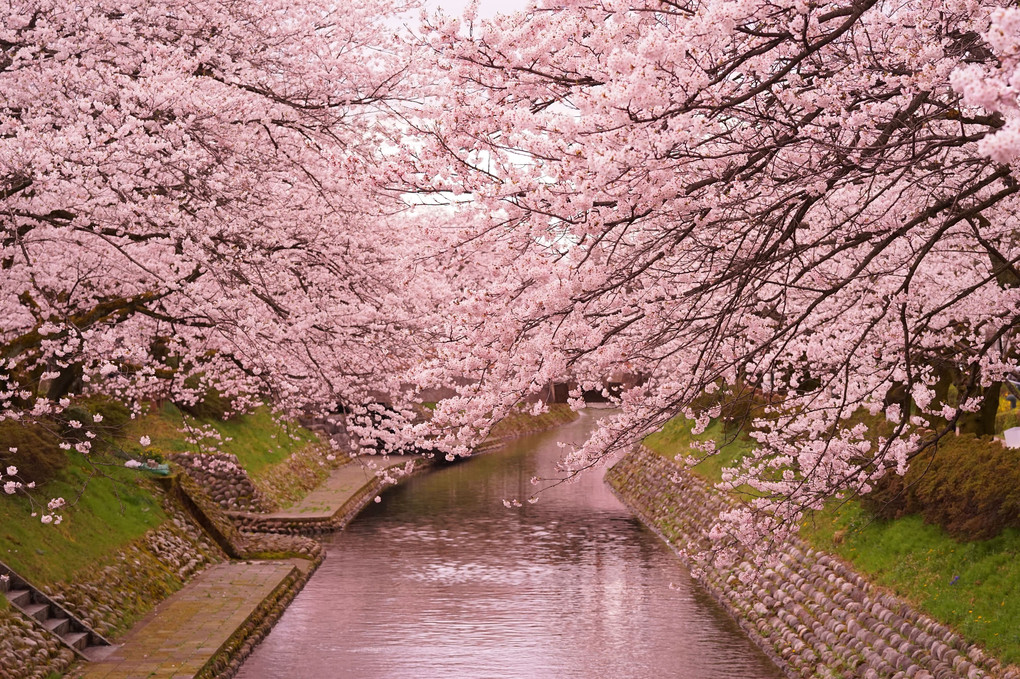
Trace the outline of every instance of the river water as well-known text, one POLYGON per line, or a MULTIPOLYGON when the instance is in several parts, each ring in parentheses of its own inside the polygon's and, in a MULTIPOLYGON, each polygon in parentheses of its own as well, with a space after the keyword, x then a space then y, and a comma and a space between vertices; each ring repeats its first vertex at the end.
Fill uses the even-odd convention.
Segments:
POLYGON ((344 530, 328 539, 326 560, 242 668, 238 679, 328 678, 389 679, 557 679, 576 678, 770 679, 782 676, 705 592, 701 591, 671 551, 622 505, 594 473, 544 492, 536 504, 506 510, 503 498, 526 498, 533 493, 532 476, 552 476, 560 451, 556 441, 580 442, 593 425, 596 411, 563 428, 519 440, 505 449, 418 476, 384 494, 381 504, 372 504, 344 530))

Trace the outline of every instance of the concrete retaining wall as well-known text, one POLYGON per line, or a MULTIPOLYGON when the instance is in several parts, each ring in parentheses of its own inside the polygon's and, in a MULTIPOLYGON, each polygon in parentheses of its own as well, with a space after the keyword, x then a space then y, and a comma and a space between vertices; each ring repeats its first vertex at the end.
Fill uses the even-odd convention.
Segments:
POLYGON ((269 632, 321 562, 320 557, 306 569, 296 568, 286 580, 267 598, 261 604, 220 650, 193 679, 230 679, 235 676, 244 662, 269 632))
MULTIPOLYGON (((753 640, 790 678, 937 679, 1020 679, 1020 671, 1005 667, 946 627, 914 609, 908 603, 871 585, 846 565, 796 539, 784 547, 780 565, 752 579, 744 577, 751 568, 745 561, 728 570, 688 563, 697 579, 729 613, 753 640)), ((621 459, 606 475, 607 482, 628 506, 683 557, 682 550, 694 553, 708 546, 708 531, 719 512, 728 506, 725 498, 674 463, 642 447, 621 459)))
MULTIPOLYGON (((267 515, 243 512, 226 512, 233 523, 242 531, 249 533, 316 536, 340 530, 356 517, 365 506, 390 485, 381 478, 376 478, 370 481, 348 500, 338 512, 329 518, 280 518, 267 515)), ((402 475, 401 480, 417 475, 430 468, 430 465, 418 463, 410 474, 402 475)))

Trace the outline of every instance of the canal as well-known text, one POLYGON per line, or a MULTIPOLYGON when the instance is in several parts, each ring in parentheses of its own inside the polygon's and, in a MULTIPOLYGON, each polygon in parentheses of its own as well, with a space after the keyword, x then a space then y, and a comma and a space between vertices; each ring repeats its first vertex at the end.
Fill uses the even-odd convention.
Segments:
POLYGON ((327 558, 238 674, 239 679, 352 677, 361 679, 486 678, 562 679, 577 678, 769 679, 782 676, 705 592, 700 590, 671 551, 612 495, 597 472, 545 492, 537 503, 507 510, 501 500, 532 495, 532 476, 552 476, 561 451, 556 442, 582 442, 598 415, 597 410, 562 428, 516 441, 512 446, 416 477, 386 493, 380 503, 371 505, 343 531, 327 539, 327 558))

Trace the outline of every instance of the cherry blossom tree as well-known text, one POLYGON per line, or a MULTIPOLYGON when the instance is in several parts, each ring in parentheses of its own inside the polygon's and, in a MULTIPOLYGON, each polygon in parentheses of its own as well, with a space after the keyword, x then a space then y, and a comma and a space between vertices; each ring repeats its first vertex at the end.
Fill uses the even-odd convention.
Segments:
POLYGON ((986 434, 1001 382, 1017 372, 1020 130, 1020 10, 998 1, 758 0, 548 0, 523 13, 487 21, 436 16, 424 36, 449 96, 414 123, 427 147, 408 149, 404 179, 421 190, 470 200, 459 206, 460 224, 432 256, 484 273, 455 301, 456 314, 430 368, 474 379, 435 414, 450 446, 464 442, 486 416, 502 414, 552 379, 575 378, 582 388, 602 388, 612 372, 640 374, 640 384, 619 396, 621 411, 564 461, 567 469, 587 468, 683 413, 704 427, 729 401, 751 400, 757 451, 727 478, 757 491, 721 537, 752 541, 781 534, 802 512, 840 491, 864 492, 886 470, 904 471, 912 456, 958 426, 986 434), (875 435, 850 419, 863 408, 891 421, 891 433, 875 435))
POLYGON ((621 411, 563 462, 572 471, 599 463, 680 413, 699 424, 746 399, 760 447, 729 479, 758 490, 746 509, 767 513, 767 522, 743 522, 735 537, 754 541, 840 490, 860 491, 957 427, 984 432, 1001 383, 1016 369, 1018 164, 1020 156, 1020 10, 992 0, 879 2, 551 0, 524 13, 483 22, 435 17, 417 46, 393 36, 403 6, 379 2, 123 2, 114 7, 92 0, 70 7, 47 0, 7 0, 0 18, 0 270, 0 419, 49 418, 82 392, 103 391, 134 402, 155 397, 193 403, 214 388, 240 410, 267 399, 285 410, 354 408, 396 393, 395 410, 373 407, 377 415, 406 424, 353 428, 382 449, 426 443, 452 453, 465 452, 493 420, 558 379, 571 378, 583 389, 603 389, 614 372, 640 376, 619 398, 621 411), (400 391, 461 384, 429 422, 412 426, 400 391), (891 432, 877 437, 851 419, 863 408, 890 420, 891 432), (409 207, 425 195, 452 208, 409 207))
POLYGON ((155 398, 194 403, 215 387, 238 412, 266 400, 291 413, 307 408, 316 413, 372 400, 372 394, 400 387, 397 371, 417 355, 414 269, 404 267, 416 237, 400 216, 406 205, 383 186, 383 150, 394 129, 386 120, 408 91, 394 28, 405 5, 380 0, 281 2, 142 1, 61 3, 48 0, 4 0, 0 16, 0 419, 32 421, 58 414, 78 394, 99 391, 133 402, 155 398))

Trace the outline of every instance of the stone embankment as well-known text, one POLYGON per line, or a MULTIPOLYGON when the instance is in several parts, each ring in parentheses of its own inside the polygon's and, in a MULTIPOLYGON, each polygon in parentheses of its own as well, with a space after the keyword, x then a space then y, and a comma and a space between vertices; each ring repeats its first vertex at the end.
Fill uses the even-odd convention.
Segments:
POLYGON ((576 420, 579 416, 577 412, 570 409, 566 404, 550 404, 547 412, 536 416, 525 412, 513 412, 494 426, 488 438, 474 449, 473 453, 483 453, 495 450, 518 438, 547 431, 576 420))
POLYGON ((299 499, 322 483, 336 467, 341 466, 345 459, 337 460, 326 445, 311 444, 303 447, 282 461, 262 470, 257 480, 251 478, 236 456, 228 453, 178 453, 168 456, 169 460, 186 469, 191 477, 203 488, 207 495, 224 509, 229 511, 255 513, 273 512, 299 499))
POLYGON ((421 458, 406 456, 389 456, 370 461, 371 467, 357 459, 336 470, 322 485, 290 509, 269 513, 261 513, 228 511, 227 515, 240 530, 248 533, 315 536, 342 529, 370 502, 387 487, 417 474, 428 468, 429 464, 421 458))
MULTIPOLYGON (((752 578, 748 561, 727 569, 688 563, 699 581, 734 618, 751 638, 790 678, 880 679, 1020 679, 1020 670, 1005 667, 946 627, 919 612, 908 603, 872 585, 842 562, 813 550, 797 539, 785 546, 779 565, 752 578)), ((605 477, 621 499, 683 558, 708 547, 708 532, 719 513, 730 506, 727 499, 669 460, 642 447, 626 456, 609 471, 605 477)))
POLYGON ((235 559, 252 559, 297 557, 312 560, 316 566, 322 561, 322 546, 314 540, 296 535, 276 535, 243 530, 231 519, 231 513, 224 510, 215 502, 201 485, 186 473, 182 473, 165 481, 180 506, 185 507, 207 536, 213 540, 228 557, 235 559))
MULTIPOLYGON (((159 602, 182 587, 190 577, 208 565, 222 561, 227 557, 177 504, 164 497, 164 506, 170 519, 102 562, 78 571, 72 582, 62 582, 40 587, 46 594, 89 626, 105 636, 121 633, 159 602)), ((66 672, 75 659, 74 654, 60 643, 56 636, 27 620, 9 606, 0 608, 0 677, 36 679, 66 672)))
POLYGON ((0 607, 0 677, 5 677, 32 679, 41 679, 53 672, 61 673, 74 662, 75 656, 73 652, 61 644, 54 635, 48 634, 9 607, 0 607))
MULTIPOLYGON (((161 495, 168 520, 104 560, 75 572, 74 580, 40 587, 46 594, 100 634, 116 638, 211 565, 233 560, 284 559, 303 564, 284 580, 233 633, 228 642, 194 675, 203 679, 230 679, 324 558, 322 546, 309 536, 342 528, 391 481, 382 476, 355 483, 334 507, 312 507, 324 516, 282 516, 281 508, 300 498, 307 504, 312 489, 330 491, 329 482, 345 466, 331 460, 323 447, 310 445, 264 472, 255 483, 232 455, 176 455, 171 458, 181 469, 152 491, 161 495)), ((78 676, 89 669, 51 633, 19 614, 0 596, 0 678, 39 679, 57 675, 78 676)), ((498 446, 516 437, 548 429, 576 418, 576 413, 562 407, 537 419, 522 414, 489 443, 498 446)))
MULTIPOLYGON (((234 636, 227 652, 212 661, 205 676, 229 677, 265 633, 322 560, 322 547, 311 538, 243 532, 233 525, 221 506, 237 506, 238 494, 222 492, 226 483, 237 483, 244 496, 261 500, 270 496, 256 488, 241 468, 217 462, 212 469, 229 470, 229 474, 196 474, 201 481, 194 480, 186 470, 165 480, 153 491, 161 495, 168 520, 104 560, 76 572, 73 581, 44 585, 39 588, 90 627, 105 636, 118 637, 159 603, 186 585, 200 570, 229 559, 300 558, 308 561, 308 567, 296 571, 234 636)), ((68 672, 76 658, 55 636, 8 606, 0 604, 0 678, 36 679, 68 672)), ((303 462, 305 482, 329 473, 309 474, 303 462)), ((187 471, 194 465, 182 464, 187 471)), ((288 459, 288 468, 295 465, 288 459)))
POLYGON ((227 453, 196 454, 192 453, 169 454, 168 459, 186 469, 191 477, 202 486, 208 495, 225 509, 257 512, 275 510, 273 504, 253 483, 235 455, 227 453))

